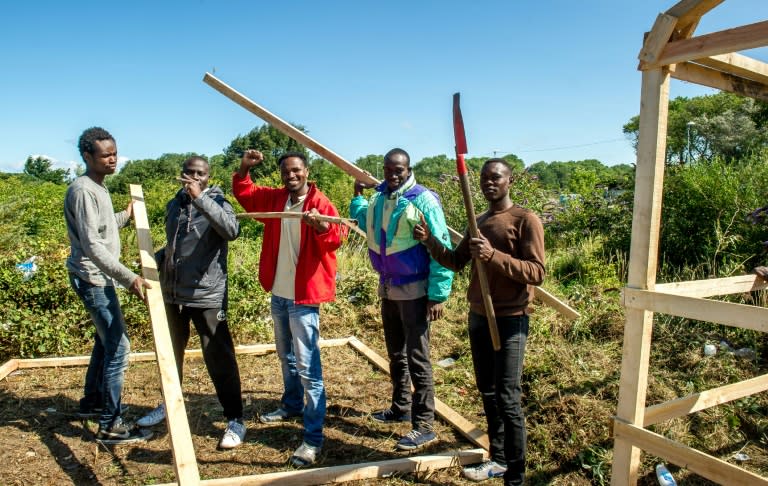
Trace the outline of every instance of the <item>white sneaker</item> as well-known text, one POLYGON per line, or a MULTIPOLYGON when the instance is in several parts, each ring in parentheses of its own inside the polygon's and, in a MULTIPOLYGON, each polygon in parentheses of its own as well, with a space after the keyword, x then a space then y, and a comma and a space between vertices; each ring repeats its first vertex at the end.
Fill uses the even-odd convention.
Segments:
POLYGON ((166 416, 165 406, 162 403, 135 422, 139 427, 150 427, 156 425, 165 420, 166 416))
POLYGON ((219 448, 224 449, 232 449, 242 444, 246 434, 246 427, 239 419, 229 421, 222 438, 219 444, 219 448))
POLYGON ((306 442, 302 442, 301 446, 294 452, 290 460, 291 464, 295 467, 299 468, 308 466, 316 462, 317 456, 321 452, 321 447, 308 444, 306 442))
POLYGON ((494 461, 487 461, 477 465, 463 468, 462 471, 464 477, 473 481, 483 481, 492 478, 503 476, 507 469, 507 467, 499 464, 494 461))

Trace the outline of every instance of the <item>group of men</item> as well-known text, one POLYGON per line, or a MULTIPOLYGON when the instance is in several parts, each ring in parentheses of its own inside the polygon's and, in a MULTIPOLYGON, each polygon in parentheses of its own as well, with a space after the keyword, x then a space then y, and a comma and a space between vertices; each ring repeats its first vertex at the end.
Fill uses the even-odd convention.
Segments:
MULTIPOLYGON (((362 195, 372 185, 357 181, 348 213, 366 231, 370 261, 379 276, 380 309, 393 386, 390 406, 370 414, 373 420, 384 423, 410 422, 411 430, 397 441, 398 450, 417 450, 437 440, 434 428, 435 403, 429 340, 430 323, 441 318, 454 273, 472 262, 472 273, 468 290, 470 343, 477 384, 482 397, 490 441, 490 460, 463 470, 465 477, 476 481, 503 476, 505 484, 524 484, 526 437, 520 385, 533 287, 544 279, 544 242, 542 225, 536 214, 515 205, 508 196, 513 173, 504 159, 488 159, 481 169, 480 187, 490 207, 478 217, 479 237, 466 234, 453 250, 439 197, 415 181, 408 154, 398 147, 384 155, 384 179, 369 199, 362 195), (476 269, 478 263, 485 266, 502 346, 497 352, 493 349, 476 269)), ((234 196, 247 212, 295 212, 299 218, 265 218, 258 280, 271 297, 271 310, 284 387, 279 408, 259 416, 261 423, 275 423, 302 416, 305 436, 289 461, 298 468, 316 463, 322 447, 326 401, 319 347, 319 304, 335 300, 336 254, 346 234, 345 228, 322 217, 339 215, 333 204, 309 179, 307 156, 297 152, 284 153, 278 160, 283 188, 256 186, 250 178, 250 169, 265 159, 259 150, 246 150, 231 182, 234 196)), ((103 180, 116 169, 117 149, 113 136, 98 127, 84 131, 78 145, 87 171, 70 185, 64 204, 72 251, 67 262, 71 283, 95 322, 96 334, 79 414, 99 417, 98 441, 122 443, 148 439, 150 427, 164 420, 165 410, 162 404, 132 424, 122 419, 121 393, 130 346, 114 285, 119 283, 141 299, 149 283, 119 263, 120 245, 118 230, 132 217, 132 206, 115 214, 103 180)), ((246 436, 238 366, 227 322, 227 244, 239 236, 239 226, 232 207, 219 187, 209 186, 209 165, 203 157, 191 157, 182 164, 181 188, 166 206, 166 245, 156 256, 178 373, 181 381, 184 350, 190 335, 190 320, 200 336, 204 360, 228 424, 218 446, 228 450, 241 444, 246 436)))

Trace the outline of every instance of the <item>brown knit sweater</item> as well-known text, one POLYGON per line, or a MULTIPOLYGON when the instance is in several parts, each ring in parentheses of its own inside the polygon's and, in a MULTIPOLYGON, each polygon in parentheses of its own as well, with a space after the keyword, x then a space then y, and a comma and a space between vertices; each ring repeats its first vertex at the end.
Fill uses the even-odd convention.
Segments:
MULTIPOLYGON (((544 233, 542 223, 536 214, 519 206, 514 206, 499 212, 485 212, 477 218, 479 231, 489 242, 495 250, 490 261, 485 263, 491 297, 496 315, 505 316, 527 313, 528 304, 532 301, 534 294, 533 286, 540 285, 545 276, 544 233)), ((469 247, 469 237, 467 232, 454 251, 447 249, 433 237, 426 243, 433 258, 444 266, 455 271, 462 269, 471 259, 469 247)), ((483 300, 474 262, 473 261, 470 284, 467 293, 471 311, 481 315, 485 315, 483 300)))

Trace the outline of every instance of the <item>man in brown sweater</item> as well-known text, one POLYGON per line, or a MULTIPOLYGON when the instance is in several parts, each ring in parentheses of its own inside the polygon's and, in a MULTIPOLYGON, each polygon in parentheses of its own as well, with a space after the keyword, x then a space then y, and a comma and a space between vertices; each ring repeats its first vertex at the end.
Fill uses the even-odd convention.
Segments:
POLYGON ((529 304, 534 296, 534 286, 541 284, 544 277, 544 233, 541 221, 533 212, 513 204, 509 196, 512 172, 507 162, 502 159, 490 159, 483 164, 480 177, 481 190, 489 205, 488 210, 477 218, 479 238, 471 238, 467 233, 454 251, 449 249, 432 236, 426 223, 414 226, 414 237, 424 243, 435 261, 456 272, 473 260, 470 284, 467 293, 469 304, 469 335, 477 386, 481 394, 488 427, 490 443, 490 461, 463 469, 464 477, 476 481, 503 476, 505 485, 524 484, 526 438, 525 421, 521 403, 521 381, 524 353, 529 327, 529 304), (474 259, 484 262, 501 341, 501 348, 498 352, 493 349, 474 259))

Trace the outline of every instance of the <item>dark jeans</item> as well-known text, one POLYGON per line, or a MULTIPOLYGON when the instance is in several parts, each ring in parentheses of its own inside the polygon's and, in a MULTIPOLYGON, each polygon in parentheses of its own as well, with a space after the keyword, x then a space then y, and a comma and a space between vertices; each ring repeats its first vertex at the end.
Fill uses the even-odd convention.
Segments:
POLYGON ((222 321, 218 319, 220 308, 196 308, 176 305, 166 304, 166 312, 180 383, 182 379, 184 351, 190 336, 190 319, 194 325, 200 338, 203 356, 205 364, 217 394, 218 399, 223 408, 223 414, 229 420, 243 418, 243 409, 240 378, 238 365, 236 360, 233 342, 224 313, 222 321))
POLYGON ((96 286, 71 273, 69 275, 70 283, 91 316, 96 329, 92 351, 85 378, 84 395, 80 402, 80 411, 87 411, 103 406, 99 422, 100 429, 108 429, 120 415, 122 390, 124 382, 124 373, 128 366, 130 347, 129 339, 126 333, 126 326, 115 289, 111 286, 96 286))
POLYGON ((432 370, 430 359, 429 323, 427 319, 427 296, 413 300, 396 300, 382 299, 381 312, 385 339, 390 365, 390 374, 393 387, 391 409, 399 414, 411 413, 413 428, 422 432, 433 430, 435 402, 432 370), (412 382, 415 390, 411 393, 412 382))
POLYGON ((529 327, 529 317, 524 315, 496 317, 501 343, 501 349, 494 352, 486 317, 469 312, 469 335, 477 387, 481 394, 488 427, 491 460, 507 465, 507 471, 504 476, 504 485, 523 484, 525 471, 526 432, 524 415, 521 404, 521 381, 525 348, 529 327))

